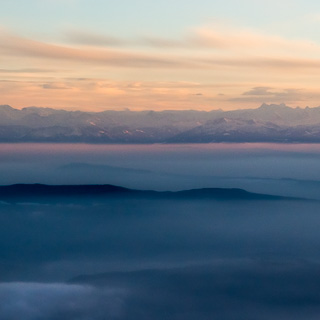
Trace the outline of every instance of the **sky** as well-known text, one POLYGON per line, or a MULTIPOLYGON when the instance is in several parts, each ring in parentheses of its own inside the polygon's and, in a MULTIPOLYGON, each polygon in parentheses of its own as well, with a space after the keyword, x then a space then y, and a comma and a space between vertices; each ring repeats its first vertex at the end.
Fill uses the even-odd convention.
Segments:
POLYGON ((257 108, 262 103, 285 103, 291 107, 319 106, 320 62, 320 2, 313 0, 268 0, 227 0, 223 1, 201 0, 165 0, 161 1, 139 0, 123 0, 119 1, 99 0, 92 1, 84 0, 0 0, 0 104, 8 104, 17 108, 37 106, 71 110, 101 111, 107 109, 122 110, 128 108, 132 110, 178 110, 191 109, 200 110, 257 108))

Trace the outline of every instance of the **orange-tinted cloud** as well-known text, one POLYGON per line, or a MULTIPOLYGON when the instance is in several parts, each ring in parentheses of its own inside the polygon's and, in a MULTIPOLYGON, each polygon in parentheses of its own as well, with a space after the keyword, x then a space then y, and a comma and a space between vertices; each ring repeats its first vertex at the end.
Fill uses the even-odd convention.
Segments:
MULTIPOLYGON (((204 50, 195 54, 188 52, 184 54, 180 52, 173 54, 148 52, 144 53, 138 52, 129 48, 122 50, 80 47, 73 47, 47 43, 11 35, 2 31, 0 34, 0 52, 2 55, 23 57, 34 59, 45 59, 71 61, 71 62, 111 66, 119 68, 150 68, 189 69, 201 69, 225 67, 242 68, 285 69, 312 69, 320 67, 320 59, 316 58, 308 58, 303 55, 299 56, 290 55, 291 50, 298 47, 300 48, 300 43, 289 42, 289 46, 287 42, 282 43, 280 39, 267 38, 243 34, 236 37, 225 38, 219 33, 219 37, 214 33, 212 42, 217 43, 222 52, 209 52, 204 50), (279 46, 282 51, 284 47, 288 49, 287 55, 274 55, 263 54, 265 46, 279 44, 278 48, 274 48, 275 53, 279 48, 279 46), (227 48, 245 48, 249 52, 234 52, 227 48), (251 48, 259 48, 259 54, 255 55, 251 48)), ((179 45, 170 41, 149 39, 149 42, 156 41, 164 47, 179 45)), ((320 52, 320 46, 312 46, 314 54, 320 52)), ((303 48, 309 48, 306 43, 303 48)), ((210 37, 207 36, 203 38, 205 40, 210 37)), ((208 45, 212 43, 210 38, 208 45)), ((198 36, 197 41, 202 39, 198 36)))
POLYGON ((59 44, 30 39, 11 34, 0 30, 0 71, 2 79, 0 83, 1 104, 11 104, 16 107, 34 105, 78 109, 93 109, 97 110, 118 108, 145 109, 205 109, 254 107, 263 102, 290 102, 294 104, 317 105, 320 97, 317 93, 317 85, 320 81, 320 46, 306 41, 284 39, 277 36, 266 35, 246 30, 237 32, 233 29, 216 27, 195 29, 179 39, 167 39, 142 36, 136 39, 123 40, 103 35, 92 36, 83 32, 75 32, 69 35, 69 44, 59 44))
POLYGON ((114 66, 117 67, 138 67, 142 68, 147 67, 157 68, 176 67, 181 67, 185 65, 185 63, 171 58, 156 56, 152 56, 144 54, 127 51, 119 51, 108 49, 98 49, 76 48, 46 43, 12 35, 2 32, 0 35, 0 53, 3 55, 11 55, 23 57, 73 61, 84 63, 94 63, 114 66))

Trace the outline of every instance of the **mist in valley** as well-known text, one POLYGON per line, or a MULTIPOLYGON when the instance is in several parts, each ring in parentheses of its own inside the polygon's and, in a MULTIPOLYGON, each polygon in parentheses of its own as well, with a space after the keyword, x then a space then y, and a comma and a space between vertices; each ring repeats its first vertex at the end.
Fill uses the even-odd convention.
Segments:
POLYGON ((193 144, 171 145, 160 144, 148 145, 97 145, 75 144, 2 144, 0 155, 1 185, 8 185, 17 183, 72 184, 111 184, 135 189, 152 190, 182 190, 207 187, 230 188, 241 188, 253 192, 299 197, 314 198, 319 198, 320 176, 320 147, 316 144, 204 144, 193 144))
POLYGON ((182 190, 207 187, 239 187, 254 192, 315 199, 317 200, 274 198, 268 200, 242 199, 188 199, 121 196, 83 201, 76 197, 68 197, 66 201, 53 197, 44 202, 36 199, 12 202, 2 200, 0 204, 0 318, 5 320, 32 319, 169 319, 316 319, 320 311, 319 279, 320 255, 319 245, 320 207, 318 188, 319 150, 316 146, 293 146, 211 145, 141 146, 27 145, 8 145, 1 149, 0 168, 2 185, 17 183, 78 184, 112 184, 142 190, 182 190))

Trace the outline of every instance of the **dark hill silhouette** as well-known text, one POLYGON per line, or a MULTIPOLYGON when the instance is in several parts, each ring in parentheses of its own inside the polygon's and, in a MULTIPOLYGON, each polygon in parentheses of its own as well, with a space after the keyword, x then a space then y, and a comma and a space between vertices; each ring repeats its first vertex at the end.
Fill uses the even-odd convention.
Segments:
POLYGON ((77 202, 87 199, 94 198, 104 199, 128 197, 133 198, 173 199, 210 199, 233 200, 273 200, 294 199, 296 198, 287 198, 279 196, 253 193, 240 189, 210 188, 188 190, 173 192, 168 191, 164 192, 140 190, 135 190, 117 186, 109 185, 55 185, 33 184, 17 184, 6 186, 0 186, 0 200, 12 202, 42 202, 47 200, 51 202, 56 198, 63 199, 67 201, 76 199, 77 202))

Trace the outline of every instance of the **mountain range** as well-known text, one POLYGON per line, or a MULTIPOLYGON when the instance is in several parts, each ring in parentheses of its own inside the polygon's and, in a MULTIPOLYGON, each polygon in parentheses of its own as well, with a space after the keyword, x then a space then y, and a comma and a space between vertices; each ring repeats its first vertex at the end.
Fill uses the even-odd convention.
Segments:
POLYGON ((21 109, 16 109, 6 105, 0 105, 0 142, 72 142, 95 143, 194 143, 227 142, 299 142, 303 143, 314 142, 320 142, 320 107, 312 108, 292 108, 282 104, 262 104, 260 108, 228 111, 219 110, 207 111, 184 110, 180 111, 171 110, 165 111, 132 111, 128 110, 118 111, 109 110, 101 112, 70 111, 47 108, 29 107, 21 109))

